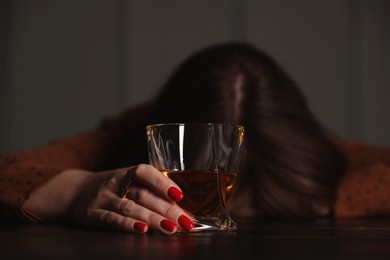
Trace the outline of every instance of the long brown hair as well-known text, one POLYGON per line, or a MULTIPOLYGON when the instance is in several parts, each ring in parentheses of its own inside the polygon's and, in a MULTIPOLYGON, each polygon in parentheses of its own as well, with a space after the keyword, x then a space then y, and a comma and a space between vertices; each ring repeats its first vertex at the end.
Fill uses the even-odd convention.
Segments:
POLYGON ((157 99, 150 123, 171 122, 207 122, 241 124, 245 127, 245 142, 240 174, 236 187, 235 198, 242 203, 248 203, 263 215, 278 217, 307 217, 324 214, 328 214, 335 197, 337 183, 345 169, 345 161, 341 152, 328 140, 322 127, 312 114, 301 92, 291 78, 265 53, 246 43, 227 43, 206 48, 194 54, 182 63, 167 82, 157 99), (240 194, 246 191, 250 194, 248 201, 239 200, 240 194))

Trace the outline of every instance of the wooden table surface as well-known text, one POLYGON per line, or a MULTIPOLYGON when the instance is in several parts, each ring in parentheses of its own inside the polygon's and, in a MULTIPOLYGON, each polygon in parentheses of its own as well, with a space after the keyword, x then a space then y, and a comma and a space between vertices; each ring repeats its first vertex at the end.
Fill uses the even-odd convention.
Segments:
POLYGON ((179 233, 171 236, 157 233, 133 234, 112 231, 94 230, 76 227, 0 222, 0 259, 97 259, 214 259, 317 259, 390 259, 390 218, 388 219, 320 220, 303 222, 291 221, 274 221, 258 219, 239 221, 240 228, 238 232, 233 233, 225 232, 203 233, 179 233))

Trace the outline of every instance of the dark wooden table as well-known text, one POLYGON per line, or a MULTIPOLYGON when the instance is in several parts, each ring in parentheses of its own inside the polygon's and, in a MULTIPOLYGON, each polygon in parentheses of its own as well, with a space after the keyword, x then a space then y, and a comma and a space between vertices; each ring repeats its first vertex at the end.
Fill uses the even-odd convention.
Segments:
POLYGON ((156 233, 140 234, 130 234, 118 232, 86 229, 76 227, 0 222, 0 259, 102 259, 200 259, 262 259, 390 259, 390 217, 389 219, 343 220, 320 220, 303 222, 291 221, 250 220, 239 221, 240 231, 233 233, 220 232, 214 233, 182 233, 170 236, 156 233))

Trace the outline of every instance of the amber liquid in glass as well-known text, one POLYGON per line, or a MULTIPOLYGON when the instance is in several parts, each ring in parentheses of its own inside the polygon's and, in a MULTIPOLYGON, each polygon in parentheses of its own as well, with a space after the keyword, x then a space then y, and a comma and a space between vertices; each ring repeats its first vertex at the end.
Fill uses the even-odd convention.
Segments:
POLYGON ((228 200, 231 189, 232 189, 237 176, 236 174, 217 173, 216 171, 212 172, 187 170, 167 171, 162 170, 161 172, 176 183, 181 189, 184 195, 183 199, 178 204, 181 208, 194 217, 195 223, 195 230, 198 226, 199 229, 207 229, 214 226, 228 226, 232 224, 236 225, 230 218, 230 217, 226 211, 226 204, 228 200))

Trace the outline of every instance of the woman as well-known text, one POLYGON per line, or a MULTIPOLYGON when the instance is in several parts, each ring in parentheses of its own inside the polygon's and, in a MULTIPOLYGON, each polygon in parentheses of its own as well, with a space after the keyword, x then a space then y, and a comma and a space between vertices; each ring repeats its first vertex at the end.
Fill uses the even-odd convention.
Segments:
POLYGON ((232 214, 264 214, 281 217, 305 217, 328 214, 335 197, 335 188, 345 168, 345 162, 342 154, 327 138, 325 133, 312 115, 302 95, 295 84, 270 57, 250 46, 243 44, 230 44, 223 46, 215 46, 196 54, 181 66, 168 82, 158 99, 150 122, 211 122, 240 124, 245 126, 246 145, 241 167, 241 174, 236 186, 238 193, 234 196, 232 214))
MULTIPOLYGON (((242 43, 230 43, 210 47, 196 53, 178 67, 155 100, 127 110, 118 117, 104 120, 99 128, 38 148, 0 157, 0 197, 2 216, 9 217, 20 216, 35 221, 68 223, 133 232, 146 232, 149 228, 169 234, 175 233, 178 229, 191 230, 194 225, 188 216, 174 202, 185 196, 177 185, 165 177, 147 163, 145 124, 167 122, 208 122, 242 124, 246 129, 244 152, 238 180, 229 206, 231 213, 237 217, 264 216, 290 218, 307 218, 319 216, 356 216, 387 213, 384 202, 368 213, 363 203, 378 196, 374 191, 365 196, 352 196, 351 192, 363 187, 355 184, 362 178, 366 170, 377 162, 383 166, 366 180, 381 178, 383 184, 390 180, 385 163, 390 157, 389 150, 355 143, 336 138, 322 128, 313 116, 297 86, 270 57, 250 45, 242 43), (367 151, 370 156, 357 158, 367 151)), ((389 189, 381 189, 388 193, 389 189)))

